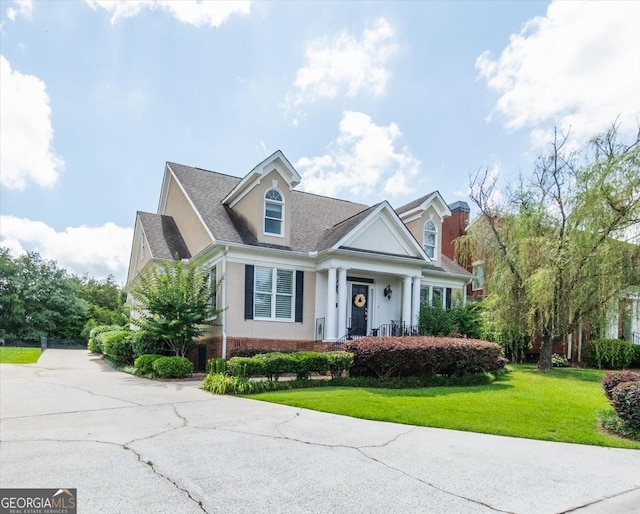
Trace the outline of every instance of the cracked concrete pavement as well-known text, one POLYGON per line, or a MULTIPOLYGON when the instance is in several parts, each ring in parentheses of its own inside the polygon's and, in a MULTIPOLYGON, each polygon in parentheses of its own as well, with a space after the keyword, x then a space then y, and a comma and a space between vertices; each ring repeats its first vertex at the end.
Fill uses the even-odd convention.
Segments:
POLYGON ((198 381, 163 382, 151 381, 119 373, 83 350, 48 350, 35 365, 0 365, 0 487, 78 488, 78 513, 106 512, 111 513, 258 513, 262 512, 439 513, 636 513, 640 513, 640 451, 528 440, 361 420, 240 398, 215 396, 200 390, 198 381))

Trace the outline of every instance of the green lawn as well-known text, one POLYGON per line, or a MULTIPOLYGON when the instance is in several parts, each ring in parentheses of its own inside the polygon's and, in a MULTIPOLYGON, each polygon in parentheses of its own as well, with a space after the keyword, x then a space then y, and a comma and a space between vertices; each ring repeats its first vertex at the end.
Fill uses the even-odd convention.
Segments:
POLYGON ((365 388, 331 387, 270 392, 249 396, 254 399, 361 418, 407 424, 554 441, 640 449, 640 443, 601 433, 597 426, 597 412, 609 406, 600 384, 602 372, 592 370, 560 369, 544 374, 529 366, 515 366, 513 371, 487 386, 397 390, 365 388))
POLYGON ((41 348, 11 347, 0 347, 0 363, 28 364, 37 362, 42 352, 41 348))

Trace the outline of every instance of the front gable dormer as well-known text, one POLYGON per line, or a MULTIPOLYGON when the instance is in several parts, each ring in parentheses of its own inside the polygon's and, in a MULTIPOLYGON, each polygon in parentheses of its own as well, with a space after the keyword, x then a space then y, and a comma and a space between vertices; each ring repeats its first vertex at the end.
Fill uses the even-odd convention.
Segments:
POLYGON ((282 152, 278 150, 251 170, 222 201, 244 220, 259 242, 286 246, 290 246, 290 236, 292 221, 291 213, 292 195, 292 190, 300 183, 301 177, 286 158, 282 152))
POLYGON ((362 213, 332 228, 326 239, 327 249, 338 250, 352 250, 428 260, 423 250, 393 209, 388 203, 385 201, 368 209, 362 213), (341 227, 343 223, 347 223, 347 227, 341 227))
POLYGON ((448 206, 438 191, 420 198, 398 209, 397 211, 401 219, 422 247, 431 260, 439 263, 442 250, 442 227, 444 218, 451 216, 451 212, 448 206))

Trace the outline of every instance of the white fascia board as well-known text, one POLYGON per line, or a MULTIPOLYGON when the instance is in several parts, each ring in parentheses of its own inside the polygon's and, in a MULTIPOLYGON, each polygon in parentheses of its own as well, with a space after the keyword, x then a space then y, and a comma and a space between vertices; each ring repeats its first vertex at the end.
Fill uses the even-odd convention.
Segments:
POLYGON ((403 213, 399 216, 404 223, 408 223, 420 217, 424 211, 426 211, 430 205, 433 206, 441 221, 446 217, 451 216, 451 212, 448 206, 438 191, 434 191, 418 206, 410 210, 403 213))
POLYGON ((398 240, 406 251, 409 253, 415 252, 427 262, 432 262, 421 247, 397 214, 387 201, 383 201, 363 220, 359 223, 331 248, 337 250, 343 246, 348 246, 349 241, 353 240, 379 218, 384 222, 391 231, 398 234, 398 240), (387 220, 379 215, 384 212, 388 216, 387 220))
POLYGON ((432 276, 437 277, 454 277, 462 280, 463 279, 467 281, 471 281, 474 275, 451 272, 429 269, 423 269, 423 277, 428 277, 432 276))
POLYGON ((170 169, 169 164, 165 162, 165 167, 161 189, 161 191, 157 213, 162 214, 166 207, 167 198, 168 196, 169 182, 173 173, 170 169))
POLYGON ((270 248, 217 241, 199 252, 192 260, 197 258, 203 255, 203 260, 212 260, 220 253, 228 248, 227 258, 228 262, 257 264, 262 265, 293 267, 311 271, 316 269, 315 259, 304 253, 270 248))
POLYGON ((170 171, 172 179, 176 182, 191 208, 209 236, 212 242, 216 240, 209 228, 202 217, 199 211, 194 204, 191 198, 186 191, 169 165, 167 163, 167 169, 170 171))
POLYGON ((138 258, 139 244, 136 243, 141 235, 141 223, 139 218, 139 214, 136 214, 136 218, 134 226, 134 231, 132 241, 132 245, 127 276, 127 280, 125 286, 129 284, 133 279, 133 271, 135 268, 134 264, 138 258))
POLYGON ((301 177, 281 151, 278 150, 262 161, 251 170, 222 201, 222 203, 228 205, 232 208, 258 184, 260 183, 265 172, 270 172, 272 168, 271 165, 275 168, 285 181, 291 190, 300 183, 301 177))
POLYGON ((317 261, 317 270, 325 270, 332 267, 366 271, 372 273, 390 275, 399 275, 420 276, 425 263, 414 258, 374 254, 352 250, 341 250, 336 251, 322 252, 317 261))

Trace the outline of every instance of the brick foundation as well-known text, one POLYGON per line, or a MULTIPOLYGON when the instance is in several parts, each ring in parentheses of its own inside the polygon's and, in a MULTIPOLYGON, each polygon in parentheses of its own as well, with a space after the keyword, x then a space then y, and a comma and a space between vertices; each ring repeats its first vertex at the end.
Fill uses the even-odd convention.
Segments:
MULTIPOLYGON (((331 343, 324 343, 320 341, 306 340, 286 340, 259 338, 227 337, 227 359, 231 356, 232 350, 239 349, 264 349, 280 351, 315 351, 322 352, 331 350, 331 343)), ((206 362, 210 359, 222 357, 222 340, 220 336, 202 338, 196 341, 195 347, 191 349, 187 356, 193 363, 196 371, 204 371, 199 368, 199 347, 206 346, 206 362)))

